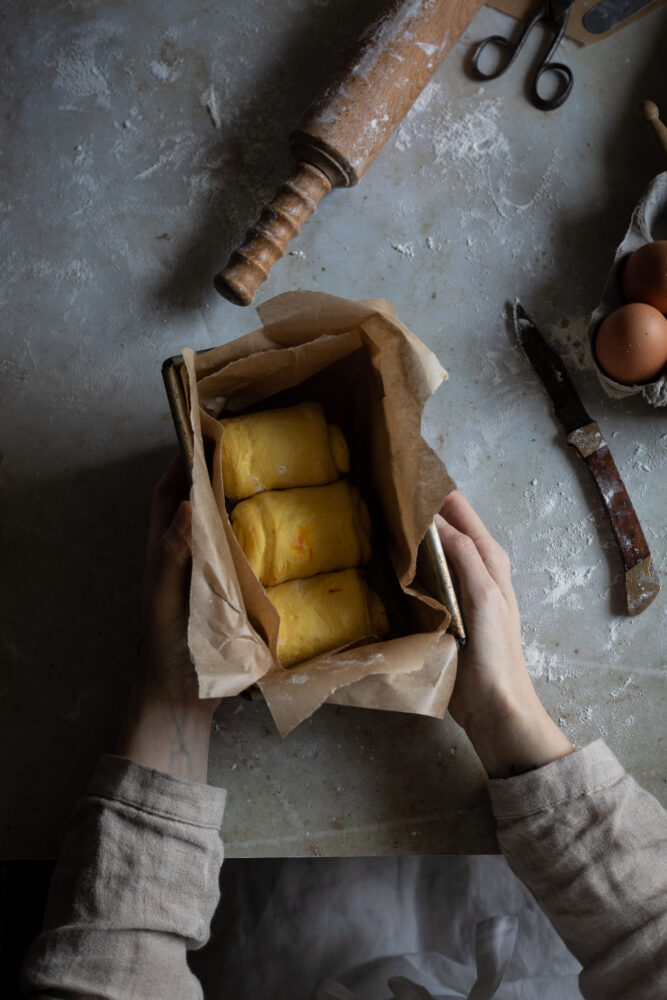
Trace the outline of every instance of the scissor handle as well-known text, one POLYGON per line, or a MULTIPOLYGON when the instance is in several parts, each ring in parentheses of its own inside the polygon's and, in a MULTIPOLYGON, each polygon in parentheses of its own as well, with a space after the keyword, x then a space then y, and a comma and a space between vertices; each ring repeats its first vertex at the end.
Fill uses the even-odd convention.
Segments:
POLYGON ((554 55, 565 33, 569 17, 569 8, 564 13, 553 20, 557 31, 534 78, 531 90, 531 97, 534 104, 538 109, 546 111, 555 109, 561 106, 570 94, 573 84, 573 74, 569 67, 563 64, 550 61, 554 55), (547 73, 552 73, 556 75, 558 84, 557 92, 553 98, 547 99, 541 97, 538 91, 540 79, 547 73))
POLYGON ((471 61, 473 71, 478 78, 484 80, 491 80, 497 78, 508 69, 518 54, 536 23, 544 16, 548 9, 548 3, 546 2, 538 3, 523 27, 521 33, 516 42, 512 42, 509 38, 498 35, 492 35, 481 41, 474 50, 471 61), (490 45, 505 51, 507 55, 500 67, 488 74, 479 68, 479 63, 483 50, 490 45))
POLYGON ((538 0, 516 42, 499 35, 492 35, 482 40, 476 47, 473 53, 471 62, 473 73, 481 80, 491 80, 497 78, 509 68, 523 46, 529 34, 538 21, 543 19, 553 23, 556 33, 534 78, 531 89, 531 100, 538 109, 547 111, 560 107, 570 94, 573 84, 573 75, 569 67, 561 63, 550 62, 564 35, 569 17, 569 8, 554 18, 550 0, 538 0), (480 59, 484 51, 489 45, 505 52, 505 57, 493 72, 486 72, 480 68, 480 59), (559 84, 556 95, 552 98, 543 98, 538 91, 539 81, 548 72, 555 73, 559 84))
POLYGON ((561 63, 545 62, 539 69, 534 78, 531 93, 532 102, 538 109, 546 111, 558 108, 566 101, 573 87, 573 74, 569 67, 561 63), (546 73, 552 73, 556 75, 558 83, 558 90, 554 97, 547 99, 541 97, 538 91, 539 81, 546 73))
POLYGON ((513 61, 519 48, 511 42, 508 38, 498 35, 492 35, 482 40, 476 47, 473 53, 471 62, 473 71, 477 78, 484 80, 491 80, 495 79, 504 73, 513 61), (499 67, 492 72, 486 72, 480 69, 479 63, 483 52, 488 46, 492 46, 498 49, 505 51, 506 55, 502 60, 499 67))

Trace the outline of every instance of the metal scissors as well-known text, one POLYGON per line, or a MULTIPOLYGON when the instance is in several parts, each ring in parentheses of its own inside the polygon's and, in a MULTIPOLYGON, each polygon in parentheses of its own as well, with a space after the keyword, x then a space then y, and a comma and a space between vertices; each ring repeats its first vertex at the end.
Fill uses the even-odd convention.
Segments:
POLYGON ((561 63, 551 62, 566 29, 573 0, 540 0, 531 12, 517 41, 513 42, 509 39, 499 35, 492 35, 482 40, 476 47, 472 56, 472 70, 479 79, 488 80, 495 79, 504 73, 514 61, 535 25, 540 21, 544 21, 553 27, 555 33, 547 51, 540 64, 531 85, 531 102, 538 108, 545 111, 552 110, 562 105, 570 94, 573 84, 573 74, 569 67, 561 63), (480 69, 480 57, 489 46, 504 51, 505 55, 497 69, 488 73, 480 69), (546 73, 555 74, 557 85, 557 92, 552 98, 543 98, 538 91, 539 82, 546 73))

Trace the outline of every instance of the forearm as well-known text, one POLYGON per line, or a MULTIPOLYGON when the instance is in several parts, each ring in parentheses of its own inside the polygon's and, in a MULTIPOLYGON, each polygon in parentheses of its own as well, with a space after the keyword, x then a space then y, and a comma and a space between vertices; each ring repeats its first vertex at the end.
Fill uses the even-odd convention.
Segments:
POLYGON ((218 874, 223 855, 219 832, 226 794, 221 790, 192 782, 184 782, 118 757, 102 757, 88 790, 77 805, 52 882, 43 929, 27 955, 23 973, 23 990, 28 997, 56 996, 66 998, 100 997, 111 1000, 160 995, 193 999, 202 995, 199 983, 187 968, 186 949, 203 945, 218 898, 218 874))
POLYGON ((116 749, 118 754, 179 779, 206 783, 211 726, 214 708, 213 702, 181 699, 175 700, 160 692, 143 693, 136 684, 131 694, 116 749))
POLYGON ((174 462, 154 493, 147 546, 142 652, 115 755, 102 758, 87 793, 79 800, 52 883, 42 932, 29 951, 24 968, 23 988, 29 997, 104 998, 108 1000, 168 996, 191 1000, 201 997, 201 987, 187 966, 186 949, 203 945, 218 898, 218 873, 222 858, 221 825, 225 792, 205 785, 212 715, 217 703, 198 699, 198 685, 187 640, 191 521, 190 503, 180 501, 187 489, 182 469, 174 462))
POLYGON ((570 950, 584 966, 580 981, 581 994, 592 1000, 660 1000, 667 995, 667 875, 664 864, 667 841, 667 816, 656 800, 634 782, 600 740, 537 771, 506 780, 490 781, 491 798, 498 823, 499 844, 515 874, 529 887, 570 950))
POLYGON ((506 693, 498 692, 493 699, 493 704, 470 716, 465 722, 466 731, 490 778, 506 778, 536 769, 573 752, 573 746, 550 717, 539 700, 531 685, 528 681, 522 687, 506 693))
POLYGON ((500 844, 513 870, 532 891, 567 945, 586 967, 581 980, 583 995, 598 1000, 657 1000, 667 996, 667 876, 664 865, 667 819, 657 802, 634 784, 604 746, 577 752, 549 717, 534 692, 522 650, 519 611, 511 581, 510 561, 464 498, 454 490, 444 501, 438 528, 446 556, 457 575, 468 634, 449 708, 453 718, 465 729, 490 776, 490 785, 500 844))

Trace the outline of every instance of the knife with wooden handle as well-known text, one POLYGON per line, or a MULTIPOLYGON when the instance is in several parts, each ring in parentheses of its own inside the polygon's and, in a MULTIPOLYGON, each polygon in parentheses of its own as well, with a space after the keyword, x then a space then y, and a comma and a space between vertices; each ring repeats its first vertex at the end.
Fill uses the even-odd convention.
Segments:
POLYGON ((587 464, 600 494, 622 556, 625 573, 627 611, 629 615, 638 615, 654 601, 661 588, 648 546, 637 516, 609 449, 597 423, 591 419, 582 404, 559 355, 546 343, 530 317, 517 300, 513 308, 513 318, 517 336, 528 358, 551 397, 556 415, 566 432, 568 443, 576 449, 587 464))

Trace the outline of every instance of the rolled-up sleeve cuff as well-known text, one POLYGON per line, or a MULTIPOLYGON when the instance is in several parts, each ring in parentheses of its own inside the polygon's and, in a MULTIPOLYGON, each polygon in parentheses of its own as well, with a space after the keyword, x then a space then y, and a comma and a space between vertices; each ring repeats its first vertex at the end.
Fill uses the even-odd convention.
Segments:
POLYGON ((121 802, 151 814, 201 827, 220 829, 225 808, 226 790, 195 782, 181 780, 123 757, 107 754, 101 756, 86 790, 87 795, 121 802))
POLYGON ((490 779, 489 788, 493 812, 498 820, 514 818, 556 808, 560 804, 611 786, 624 777, 625 770, 603 741, 597 740, 587 746, 531 772, 505 779, 490 779))

